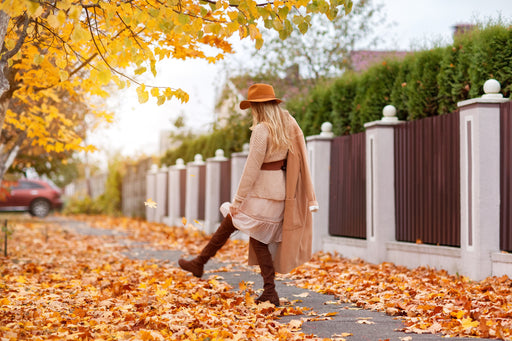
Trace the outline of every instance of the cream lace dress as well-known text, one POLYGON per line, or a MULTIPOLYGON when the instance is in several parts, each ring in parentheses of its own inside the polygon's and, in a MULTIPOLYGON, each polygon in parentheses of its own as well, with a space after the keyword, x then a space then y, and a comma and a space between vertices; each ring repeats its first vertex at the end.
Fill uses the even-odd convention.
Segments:
POLYGON ((281 160, 287 157, 287 149, 280 149, 269 152, 269 130, 265 123, 259 123, 252 131, 248 156, 233 203, 222 203, 220 210, 224 216, 233 211, 232 206, 237 207, 232 217, 233 224, 239 230, 247 234, 251 237, 265 244, 281 242, 281 234, 284 210, 285 190, 285 170, 261 170, 261 164, 281 160))

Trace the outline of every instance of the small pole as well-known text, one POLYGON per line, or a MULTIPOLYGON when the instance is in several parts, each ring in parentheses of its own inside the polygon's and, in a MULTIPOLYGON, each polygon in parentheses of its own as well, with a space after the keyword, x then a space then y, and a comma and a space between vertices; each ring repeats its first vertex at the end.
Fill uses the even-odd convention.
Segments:
POLYGON ((8 220, 6 219, 4 223, 4 229, 3 227, 4 233, 4 257, 7 257, 7 245, 8 231, 7 226, 8 220))

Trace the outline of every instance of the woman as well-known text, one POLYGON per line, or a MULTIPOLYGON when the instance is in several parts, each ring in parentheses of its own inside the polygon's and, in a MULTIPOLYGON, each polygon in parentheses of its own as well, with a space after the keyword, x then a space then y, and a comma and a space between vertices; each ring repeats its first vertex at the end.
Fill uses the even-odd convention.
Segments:
POLYGON ((249 265, 259 265, 264 284, 264 291, 256 301, 258 303, 267 301, 279 306, 279 298, 274 284, 275 271, 285 273, 309 260, 311 256, 312 229, 311 212, 318 209, 307 162, 306 148, 303 134, 299 126, 289 113, 281 109, 279 105, 282 101, 276 97, 272 86, 265 84, 254 84, 249 88, 247 100, 240 102, 240 108, 244 110, 251 108, 253 123, 248 156, 233 203, 224 203, 221 207, 221 211, 225 217, 221 224, 199 256, 189 261, 182 259, 178 260, 180 267, 198 277, 202 277, 204 265, 225 243, 231 234, 237 229, 249 235, 249 265), (275 246, 273 254, 269 251, 269 245, 275 246))

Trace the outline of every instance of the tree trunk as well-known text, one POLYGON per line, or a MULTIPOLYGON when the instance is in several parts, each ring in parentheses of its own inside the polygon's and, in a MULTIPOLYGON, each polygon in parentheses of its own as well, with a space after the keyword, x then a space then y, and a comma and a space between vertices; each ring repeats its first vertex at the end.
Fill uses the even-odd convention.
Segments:
MULTIPOLYGON (((8 105, 8 99, 7 102, 4 95, 8 92, 10 88, 10 84, 8 79, 6 75, 7 67, 7 61, 4 61, 2 57, 0 60, 0 137, 1 135, 3 126, 8 105)), ((4 42, 7 31, 10 18, 4 11, 0 11, 0 42, 1 46, 0 50, 2 53, 5 52, 4 42)), ((0 172, 0 180, 3 174, 0 172)))

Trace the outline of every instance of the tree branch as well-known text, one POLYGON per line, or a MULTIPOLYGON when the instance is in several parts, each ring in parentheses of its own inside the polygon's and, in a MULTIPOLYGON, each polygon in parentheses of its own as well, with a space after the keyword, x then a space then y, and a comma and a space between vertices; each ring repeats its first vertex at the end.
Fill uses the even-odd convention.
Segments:
POLYGON ((6 63, 8 59, 12 58, 17 53, 18 53, 22 46, 27 35, 27 30, 30 19, 29 17, 25 12, 24 17, 23 28, 13 49, 3 54, 0 60, 0 64, 2 63, 6 63))

